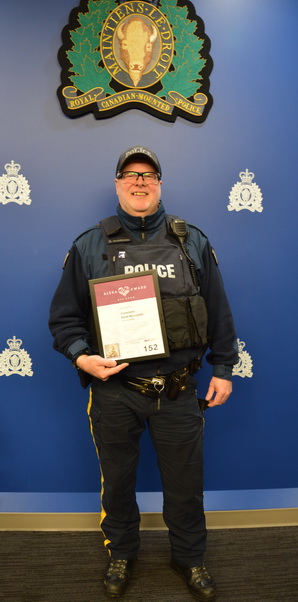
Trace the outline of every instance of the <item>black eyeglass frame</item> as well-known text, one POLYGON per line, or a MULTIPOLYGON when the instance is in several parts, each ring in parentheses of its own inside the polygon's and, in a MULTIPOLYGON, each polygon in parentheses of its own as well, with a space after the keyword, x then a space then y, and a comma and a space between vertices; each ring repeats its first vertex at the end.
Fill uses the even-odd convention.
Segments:
POLYGON ((136 180, 136 182, 141 175, 143 181, 145 181, 144 178, 144 176, 151 174, 156 176, 157 180, 151 180, 155 183, 161 180, 161 174, 157 172, 149 172, 147 171, 143 172, 139 172, 132 170, 128 170, 130 171, 124 171, 120 173, 117 174, 117 179, 123 179, 125 181, 125 177, 123 178, 123 175, 126 174, 133 174, 137 176, 136 180))

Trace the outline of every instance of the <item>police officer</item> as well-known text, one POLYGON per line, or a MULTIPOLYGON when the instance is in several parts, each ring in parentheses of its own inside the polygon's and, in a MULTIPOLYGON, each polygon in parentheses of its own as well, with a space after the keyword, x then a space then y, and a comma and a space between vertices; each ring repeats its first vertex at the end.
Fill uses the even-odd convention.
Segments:
POLYGON ((120 157, 117 165, 115 182, 119 203, 116 216, 106 219, 77 238, 69 252, 62 276, 51 305, 49 325, 54 338, 54 348, 69 358, 77 369, 84 387, 91 383, 89 409, 91 427, 100 462, 102 480, 100 521, 109 560, 104 577, 104 591, 107 596, 118 597, 124 594, 139 548, 139 513, 135 493, 140 437, 148 426, 157 455, 164 496, 163 517, 168 528, 171 548, 171 566, 185 581, 193 595, 199 600, 215 600, 216 594, 213 581, 204 565, 204 554, 206 546, 206 530, 203 503, 203 456, 202 449, 203 423, 202 410, 197 400, 195 373, 199 368, 203 354, 208 349, 207 360, 214 368, 206 398, 209 408, 225 403, 232 391, 231 375, 233 365, 238 362, 236 338, 232 317, 214 252, 204 234, 178 217, 167 215, 160 199, 162 171, 158 158, 150 149, 140 146, 128 149, 120 157), (154 357, 129 364, 99 355, 92 313, 88 280, 149 269, 157 270, 170 353, 167 357, 154 357))

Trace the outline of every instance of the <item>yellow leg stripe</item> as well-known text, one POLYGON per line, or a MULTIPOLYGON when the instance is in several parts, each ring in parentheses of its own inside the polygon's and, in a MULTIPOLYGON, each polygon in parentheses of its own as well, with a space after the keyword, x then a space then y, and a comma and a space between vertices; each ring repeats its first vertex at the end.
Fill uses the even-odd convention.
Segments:
MULTIPOLYGON (((92 422, 90 416, 92 405, 93 398, 92 397, 92 388, 90 388, 89 399, 87 408, 87 412, 89 419, 90 430, 98 458, 98 459, 100 463, 100 459, 98 449, 95 440, 93 431, 92 422)), ((104 532, 102 528, 102 523, 105 518, 107 515, 102 503, 102 498, 104 491, 104 478, 101 467, 100 465, 101 479, 101 496, 100 494, 101 507, 100 518, 99 523, 101 527, 104 537, 106 537, 104 532)), ((106 538, 104 541, 104 545, 105 547, 112 542, 110 540, 106 538)), ((110 555, 111 554, 110 550, 108 550, 110 555)))
POLYGON ((87 412, 90 419, 90 414, 92 403, 92 388, 90 388, 88 404, 87 408, 87 412))
POLYGON ((90 430, 98 458, 99 460, 99 455, 98 448, 97 448, 94 436, 91 418, 90 416, 92 405, 93 398, 92 395, 92 388, 90 388, 89 399, 87 409, 87 413, 89 418, 89 422, 90 430))

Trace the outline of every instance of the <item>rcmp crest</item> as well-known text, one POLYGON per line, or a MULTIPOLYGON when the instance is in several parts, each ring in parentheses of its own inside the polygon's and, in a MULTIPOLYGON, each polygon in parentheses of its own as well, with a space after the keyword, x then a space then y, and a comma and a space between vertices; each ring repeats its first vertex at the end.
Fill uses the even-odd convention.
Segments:
POLYGON ((2 175, 0 178, 0 203, 5 204, 12 202, 14 202, 20 205, 22 204, 31 205, 30 192, 30 187, 25 177, 19 173, 21 166, 12 160, 11 163, 8 163, 4 166, 7 173, 2 175))
POLYGON ((22 343, 22 339, 18 339, 14 336, 12 339, 8 339, 7 342, 9 348, 6 348, 0 355, 0 376, 9 376, 13 374, 17 374, 21 376, 33 376, 32 366, 32 362, 28 353, 24 349, 20 349, 22 343))
POLYGON ((262 194, 260 189, 256 183, 252 183, 255 173, 249 172, 247 168, 245 172, 240 172, 239 174, 241 181, 236 183, 232 188, 230 192, 228 210, 230 211, 234 210, 238 211, 246 209, 252 212, 263 212, 262 201, 262 194))
POLYGON ((177 114, 193 122, 200 123, 205 120, 212 105, 212 98, 209 92, 209 77, 212 67, 212 61, 209 55, 210 42, 204 31, 204 23, 196 14, 192 3, 187 0, 123 0, 82 0, 80 6, 71 12, 68 25, 62 32, 63 45, 57 54, 62 67, 61 76, 62 83, 57 92, 63 112, 72 118, 92 111, 97 119, 112 117, 127 109, 135 108, 143 110, 167 121, 175 121, 177 114))
POLYGON ((247 377, 251 378, 253 375, 252 369, 253 363, 251 357, 247 351, 244 351, 245 343, 239 339, 237 339, 238 345, 239 362, 233 366, 233 370, 232 372, 233 376, 247 377))

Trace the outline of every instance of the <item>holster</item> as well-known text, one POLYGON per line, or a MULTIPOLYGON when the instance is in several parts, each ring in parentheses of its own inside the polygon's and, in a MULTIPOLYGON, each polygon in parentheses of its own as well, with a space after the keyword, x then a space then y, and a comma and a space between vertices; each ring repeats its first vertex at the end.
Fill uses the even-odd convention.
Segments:
POLYGON ((182 392, 186 389, 187 384, 187 379, 189 372, 189 367, 186 367, 181 370, 173 372, 170 377, 166 390, 166 396, 171 400, 176 400, 179 395, 182 392))

